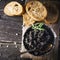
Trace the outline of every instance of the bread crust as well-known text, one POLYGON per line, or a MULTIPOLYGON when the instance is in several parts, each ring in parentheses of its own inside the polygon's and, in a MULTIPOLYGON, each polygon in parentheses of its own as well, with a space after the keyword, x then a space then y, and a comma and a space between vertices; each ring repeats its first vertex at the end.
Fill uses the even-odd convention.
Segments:
POLYGON ((37 1, 31 1, 27 3, 26 6, 26 11, 30 17, 34 19, 36 21, 40 21, 44 19, 45 17, 46 19, 47 13, 47 9, 46 8, 41 2, 37 1))
POLYGON ((6 5, 4 9, 4 13, 9 16, 20 15, 23 13, 23 8, 21 4, 15 1, 11 1, 13 2, 10 2, 6 5))
POLYGON ((45 18, 45 23, 50 24, 56 23, 58 19, 59 13, 58 9, 57 9, 56 5, 53 4, 49 2, 44 3, 45 7, 46 6, 48 13, 46 19, 45 18))
POLYGON ((23 16, 23 24, 26 26, 31 26, 34 22, 35 24, 35 20, 30 17, 26 12, 23 16))

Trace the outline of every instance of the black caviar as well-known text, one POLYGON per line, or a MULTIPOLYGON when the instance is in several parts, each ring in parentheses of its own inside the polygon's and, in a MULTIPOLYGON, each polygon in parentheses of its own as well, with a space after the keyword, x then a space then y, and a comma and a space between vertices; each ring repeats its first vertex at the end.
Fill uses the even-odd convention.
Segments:
POLYGON ((36 49, 33 51, 28 53, 35 55, 36 56, 38 56, 43 55, 51 50, 54 44, 54 37, 53 33, 49 27, 44 24, 42 27, 45 29, 43 30, 37 30, 39 29, 35 30, 31 28, 33 27, 31 27, 28 29, 27 30, 24 35, 24 37, 23 41, 24 45, 27 50, 36 49))

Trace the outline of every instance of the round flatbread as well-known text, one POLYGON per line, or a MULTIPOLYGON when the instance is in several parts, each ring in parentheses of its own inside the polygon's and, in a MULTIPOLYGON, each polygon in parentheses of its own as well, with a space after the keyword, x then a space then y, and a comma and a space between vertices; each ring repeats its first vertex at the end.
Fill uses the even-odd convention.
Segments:
POLYGON ((47 15, 46 20, 45 18, 45 23, 49 24, 53 24, 53 23, 57 22, 59 14, 59 12, 56 6, 56 5, 53 4, 49 2, 47 2, 43 4, 46 6, 48 12, 47 15))
POLYGON ((22 14, 23 10, 23 8, 21 4, 15 1, 13 1, 9 3, 5 6, 4 11, 4 13, 9 16, 20 15, 22 14))
POLYGON ((27 3, 26 7, 26 11, 30 17, 34 19, 36 21, 40 21, 44 19, 47 15, 47 11, 45 7, 41 2, 37 1, 31 1, 27 3))
POLYGON ((29 26, 33 24, 35 21, 35 20, 30 17, 26 12, 23 16, 23 23, 25 26, 29 26))

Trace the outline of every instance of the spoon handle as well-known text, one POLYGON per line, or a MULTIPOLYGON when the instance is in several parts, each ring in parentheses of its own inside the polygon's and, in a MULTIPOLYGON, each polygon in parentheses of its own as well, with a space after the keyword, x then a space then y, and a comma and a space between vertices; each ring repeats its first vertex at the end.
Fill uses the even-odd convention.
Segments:
POLYGON ((36 49, 30 49, 32 50, 28 50, 20 53, 23 54, 29 52, 31 52, 35 50, 36 49))

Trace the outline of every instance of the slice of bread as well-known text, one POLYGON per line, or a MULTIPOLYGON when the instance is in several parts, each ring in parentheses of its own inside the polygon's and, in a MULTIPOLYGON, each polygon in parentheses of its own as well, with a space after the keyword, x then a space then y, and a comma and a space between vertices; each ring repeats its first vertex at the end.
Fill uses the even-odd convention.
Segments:
POLYGON ((35 24, 35 20, 30 17, 26 12, 23 16, 23 24, 26 26, 31 26, 34 22, 35 24))
POLYGON ((40 21, 44 19, 44 17, 45 19, 47 15, 47 11, 45 7, 41 2, 37 1, 31 1, 27 3, 26 6, 26 11, 30 17, 34 19, 36 21, 40 21))
POLYGON ((5 6, 4 11, 4 13, 9 16, 20 15, 23 13, 23 8, 21 4, 15 1, 13 1, 9 3, 5 6))
POLYGON ((46 7, 48 12, 47 16, 45 20, 45 23, 49 24, 53 24, 53 23, 57 22, 59 14, 59 12, 56 6, 57 5, 55 5, 50 2, 45 2, 44 4, 46 7))

